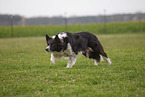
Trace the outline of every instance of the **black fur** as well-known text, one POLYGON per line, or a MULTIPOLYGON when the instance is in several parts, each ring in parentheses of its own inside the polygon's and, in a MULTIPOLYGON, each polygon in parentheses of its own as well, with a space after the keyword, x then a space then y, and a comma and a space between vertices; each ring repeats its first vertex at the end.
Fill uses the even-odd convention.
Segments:
POLYGON ((104 57, 108 58, 106 53, 105 53, 103 48, 100 42, 96 36, 91 33, 87 32, 80 32, 72 34, 74 35, 75 39, 73 39, 74 43, 74 46, 71 46, 75 48, 74 51, 75 52, 80 51, 78 50, 82 50, 83 51, 83 55, 87 56, 86 55, 86 51, 85 50, 89 47, 94 51, 89 51, 89 58, 92 58, 97 60, 98 62, 100 59, 100 55, 104 56, 104 57))

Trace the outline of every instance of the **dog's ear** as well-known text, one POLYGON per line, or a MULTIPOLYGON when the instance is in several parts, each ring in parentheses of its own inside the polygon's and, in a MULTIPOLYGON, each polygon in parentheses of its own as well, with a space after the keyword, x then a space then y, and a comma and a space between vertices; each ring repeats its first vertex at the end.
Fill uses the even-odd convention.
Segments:
POLYGON ((64 40, 59 38, 57 34, 55 38, 55 39, 57 42, 64 43, 64 40))
POLYGON ((55 37, 56 42, 57 41, 61 41, 60 40, 58 36, 57 34, 55 37))
POLYGON ((46 40, 50 40, 52 38, 50 37, 49 37, 46 33, 46 40))
POLYGON ((52 39, 53 38, 49 37, 46 33, 46 41, 48 45, 48 41, 52 39))

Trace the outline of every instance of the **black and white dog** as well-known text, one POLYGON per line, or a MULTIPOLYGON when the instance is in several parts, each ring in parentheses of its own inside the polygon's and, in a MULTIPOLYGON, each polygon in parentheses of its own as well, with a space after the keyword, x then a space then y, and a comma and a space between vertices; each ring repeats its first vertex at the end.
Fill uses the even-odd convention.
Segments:
POLYGON ((111 65, 111 62, 109 58, 108 58, 106 53, 105 53, 101 44, 96 36, 88 32, 80 32, 72 34, 73 33, 66 32, 62 32, 54 36, 50 37, 46 34, 46 41, 48 46, 47 47, 45 50, 48 52, 51 52, 51 57, 50 59, 54 65, 55 63, 55 58, 57 58, 59 59, 63 57, 68 58, 69 60, 67 64, 67 68, 70 68, 75 64, 76 60, 78 54, 81 53, 85 56, 89 58, 93 58, 94 60, 95 65, 98 65, 98 62, 104 61, 103 60, 102 56, 106 59, 109 65, 111 65))

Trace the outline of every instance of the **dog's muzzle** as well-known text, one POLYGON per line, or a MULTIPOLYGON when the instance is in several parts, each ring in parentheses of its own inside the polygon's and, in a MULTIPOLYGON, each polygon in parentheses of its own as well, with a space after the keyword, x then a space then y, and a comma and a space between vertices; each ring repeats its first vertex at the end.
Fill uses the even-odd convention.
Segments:
POLYGON ((50 52, 50 47, 48 46, 45 50, 45 51, 50 52))
POLYGON ((49 51, 46 47, 45 51, 49 52, 49 51))

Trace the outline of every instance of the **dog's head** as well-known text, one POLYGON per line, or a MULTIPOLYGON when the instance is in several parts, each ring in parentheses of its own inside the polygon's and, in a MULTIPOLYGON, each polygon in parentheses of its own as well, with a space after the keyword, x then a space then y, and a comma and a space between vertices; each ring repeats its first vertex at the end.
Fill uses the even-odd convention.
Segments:
POLYGON ((56 52, 54 51, 59 52, 65 49, 66 47, 66 37, 65 39, 63 38, 59 38, 59 36, 58 35, 51 37, 53 38, 49 37, 46 33, 46 37, 47 47, 45 50, 48 52, 56 52))

